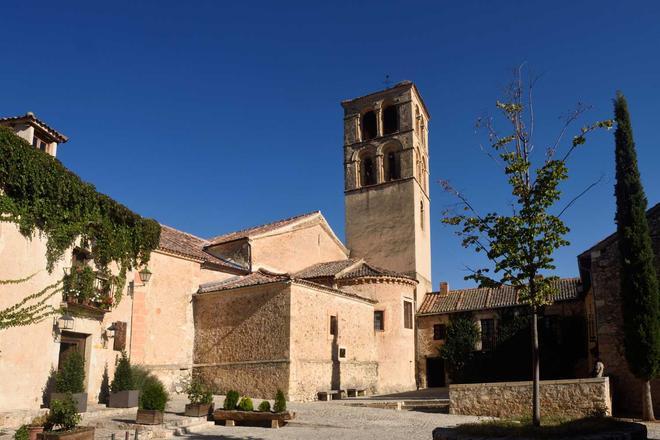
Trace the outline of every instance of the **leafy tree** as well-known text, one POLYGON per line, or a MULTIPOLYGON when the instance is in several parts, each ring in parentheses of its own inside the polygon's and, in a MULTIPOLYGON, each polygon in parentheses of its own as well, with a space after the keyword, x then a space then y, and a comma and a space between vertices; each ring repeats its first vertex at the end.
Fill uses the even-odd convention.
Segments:
POLYGON ((85 375, 84 370, 84 360, 82 354, 77 350, 72 350, 65 358, 62 365, 57 373, 55 381, 55 390, 59 393, 80 393, 84 392, 84 379, 85 375))
POLYGON ((654 256, 649 228, 646 217, 647 201, 638 170, 636 153, 631 123, 626 100, 619 91, 614 102, 614 109, 617 126, 615 134, 616 156, 616 179, 615 192, 617 204, 616 218, 618 242, 620 257, 620 290, 624 328, 624 339, 625 355, 630 369, 634 375, 643 381, 643 416, 645 420, 654 420, 650 380, 657 376, 660 366, 660 345, 659 286, 654 261, 654 256))
POLYGON ((235 390, 231 390, 227 392, 223 405, 223 409, 228 410, 235 410, 238 404, 239 398, 240 398, 240 394, 236 391, 235 390))
POLYGON ((479 330, 469 315, 467 316, 459 316, 451 320, 447 330, 447 335, 445 343, 440 350, 441 356, 446 362, 448 372, 453 381, 458 382, 463 382, 466 378, 465 374, 466 372, 465 368, 470 362, 473 356, 474 349, 479 337, 479 330))
POLYGON ((271 410, 270 402, 268 400, 264 400, 259 404, 258 409, 259 412, 270 412, 271 410))
POLYGON ((54 427, 58 427, 64 431, 71 431, 79 424, 82 418, 80 414, 77 413, 76 404, 71 394, 68 392, 62 400, 54 400, 51 404, 46 424, 44 426, 47 431, 53 430, 54 427))
POLYGON ((111 385, 111 389, 113 393, 117 393, 121 391, 134 390, 135 388, 130 361, 125 351, 122 351, 121 356, 117 365, 111 385))
POLYGON ((238 404, 237 408, 242 411, 253 411, 254 409, 253 403, 250 397, 243 397, 238 404))
POLYGON ((191 404, 203 404, 210 405, 213 401, 213 395, 211 391, 208 387, 197 375, 193 375, 190 381, 185 390, 188 396, 189 400, 191 404))
POLYGON ((534 114, 531 96, 533 82, 524 85, 520 68, 503 101, 496 101, 496 107, 511 128, 508 134, 502 135, 495 130, 492 118, 478 120, 478 126, 487 130, 492 151, 489 155, 501 168, 508 181, 513 198, 510 202, 511 213, 491 212, 482 215, 470 202, 467 197, 453 188, 449 182, 443 182, 444 189, 458 197, 462 210, 446 213, 443 222, 450 225, 459 226, 458 235, 463 238, 462 246, 484 253, 493 268, 474 269, 466 278, 475 280, 485 287, 497 287, 507 283, 515 288, 520 302, 531 307, 533 399, 532 409, 533 423, 540 426, 538 319, 538 312, 541 307, 552 302, 554 292, 553 281, 556 277, 544 275, 555 269, 553 254, 555 250, 569 244, 564 237, 569 230, 561 219, 562 213, 594 184, 573 199, 557 215, 552 211, 561 198, 560 183, 568 178, 567 161, 577 148, 586 143, 586 134, 599 128, 610 128, 613 121, 602 121, 583 127, 563 154, 559 154, 563 137, 568 128, 587 108, 580 105, 568 115, 558 138, 546 151, 543 162, 537 166, 533 163, 534 141, 534 114))
POLYGON ((154 376, 147 376, 143 384, 139 399, 139 409, 151 410, 164 411, 169 398, 168 394, 163 383, 154 376))

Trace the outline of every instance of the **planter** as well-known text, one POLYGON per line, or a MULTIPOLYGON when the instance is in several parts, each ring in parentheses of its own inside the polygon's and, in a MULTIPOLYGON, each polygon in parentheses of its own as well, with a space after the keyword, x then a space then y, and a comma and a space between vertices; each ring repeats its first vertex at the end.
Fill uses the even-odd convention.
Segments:
POLYGON ((28 426, 27 428, 28 430, 29 440, 37 440, 37 435, 43 432, 45 427, 41 426, 28 426))
MULTIPOLYGON (((86 392, 82 393, 73 393, 72 396, 76 404, 77 412, 82 413, 86 412, 87 408, 87 398, 88 396, 86 392)), ((53 402, 55 400, 63 400, 67 393, 52 393, 50 396, 50 402, 53 402)))
POLYGON ((37 439, 40 440, 94 440, 94 436, 95 428, 91 427, 78 427, 71 431, 52 431, 44 432, 37 434, 37 439))
POLYGON ((114 393, 110 394, 108 403, 107 407, 114 408, 129 408, 138 406, 139 396, 139 390, 127 390, 114 393))
POLYGON ((163 424, 163 411, 154 410, 138 409, 136 419, 136 423, 140 424, 151 425, 163 424))
POLYGON ((207 416, 213 412, 214 407, 214 403, 208 404, 194 404, 190 403, 185 405, 185 416, 196 417, 203 417, 207 416))
POLYGON ((286 422, 295 418, 295 412, 288 411, 277 413, 268 412, 228 410, 218 409, 213 412, 214 421, 225 421, 225 426, 234 426, 235 422, 260 423, 269 422, 271 423, 271 427, 276 428, 285 424, 286 422))

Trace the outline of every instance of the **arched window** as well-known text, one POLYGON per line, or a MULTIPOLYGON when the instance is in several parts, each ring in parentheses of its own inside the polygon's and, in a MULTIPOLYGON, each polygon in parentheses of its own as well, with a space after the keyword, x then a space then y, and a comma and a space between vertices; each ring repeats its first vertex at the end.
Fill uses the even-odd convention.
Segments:
POLYGON ((367 111, 362 117, 362 141, 367 140, 375 138, 377 134, 377 119, 376 115, 374 111, 367 111))
POLYGON ((422 230, 424 230, 425 224, 425 213, 424 202, 422 201, 420 201, 420 226, 422 230))
POLYGON ((421 136, 421 118, 419 108, 420 107, 416 105, 415 108, 415 115, 416 129, 418 136, 421 136))
POLYGON ((386 155, 385 180, 388 181, 399 179, 401 175, 400 170, 400 159, 399 154, 395 151, 389 151, 386 155))
POLYGON ((361 162, 361 185, 364 186, 368 185, 372 185, 376 183, 376 178, 375 169, 372 157, 365 157, 361 162))
POLYGON ((396 106, 392 105, 385 108, 382 113, 383 121, 383 134, 390 134, 394 133, 398 131, 398 111, 396 106))

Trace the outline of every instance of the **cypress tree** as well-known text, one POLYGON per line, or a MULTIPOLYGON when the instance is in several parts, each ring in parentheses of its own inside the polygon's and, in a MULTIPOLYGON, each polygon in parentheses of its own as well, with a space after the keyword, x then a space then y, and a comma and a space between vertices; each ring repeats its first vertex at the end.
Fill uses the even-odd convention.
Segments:
POLYGON ((618 243, 620 255, 620 291, 622 308, 625 356, 631 372, 643 382, 642 395, 644 420, 653 420, 654 416, 650 385, 650 380, 656 377, 660 364, 659 286, 654 264, 654 254, 646 215, 647 201, 638 170, 636 153, 628 107, 624 96, 618 91, 614 104, 617 127, 615 134, 616 174, 615 192, 617 204, 616 216, 618 243))

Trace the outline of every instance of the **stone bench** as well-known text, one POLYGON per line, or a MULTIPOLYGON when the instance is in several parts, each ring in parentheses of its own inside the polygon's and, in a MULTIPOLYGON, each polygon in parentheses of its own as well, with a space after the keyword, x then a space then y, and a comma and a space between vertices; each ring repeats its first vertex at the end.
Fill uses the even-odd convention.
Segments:
POLYGON ((321 391, 317 393, 318 399, 319 401, 340 400, 346 395, 346 390, 329 390, 325 391, 321 391))
POLYGON ((347 391, 347 397, 359 397, 366 396, 366 391, 365 389, 353 388, 348 388, 347 391))

